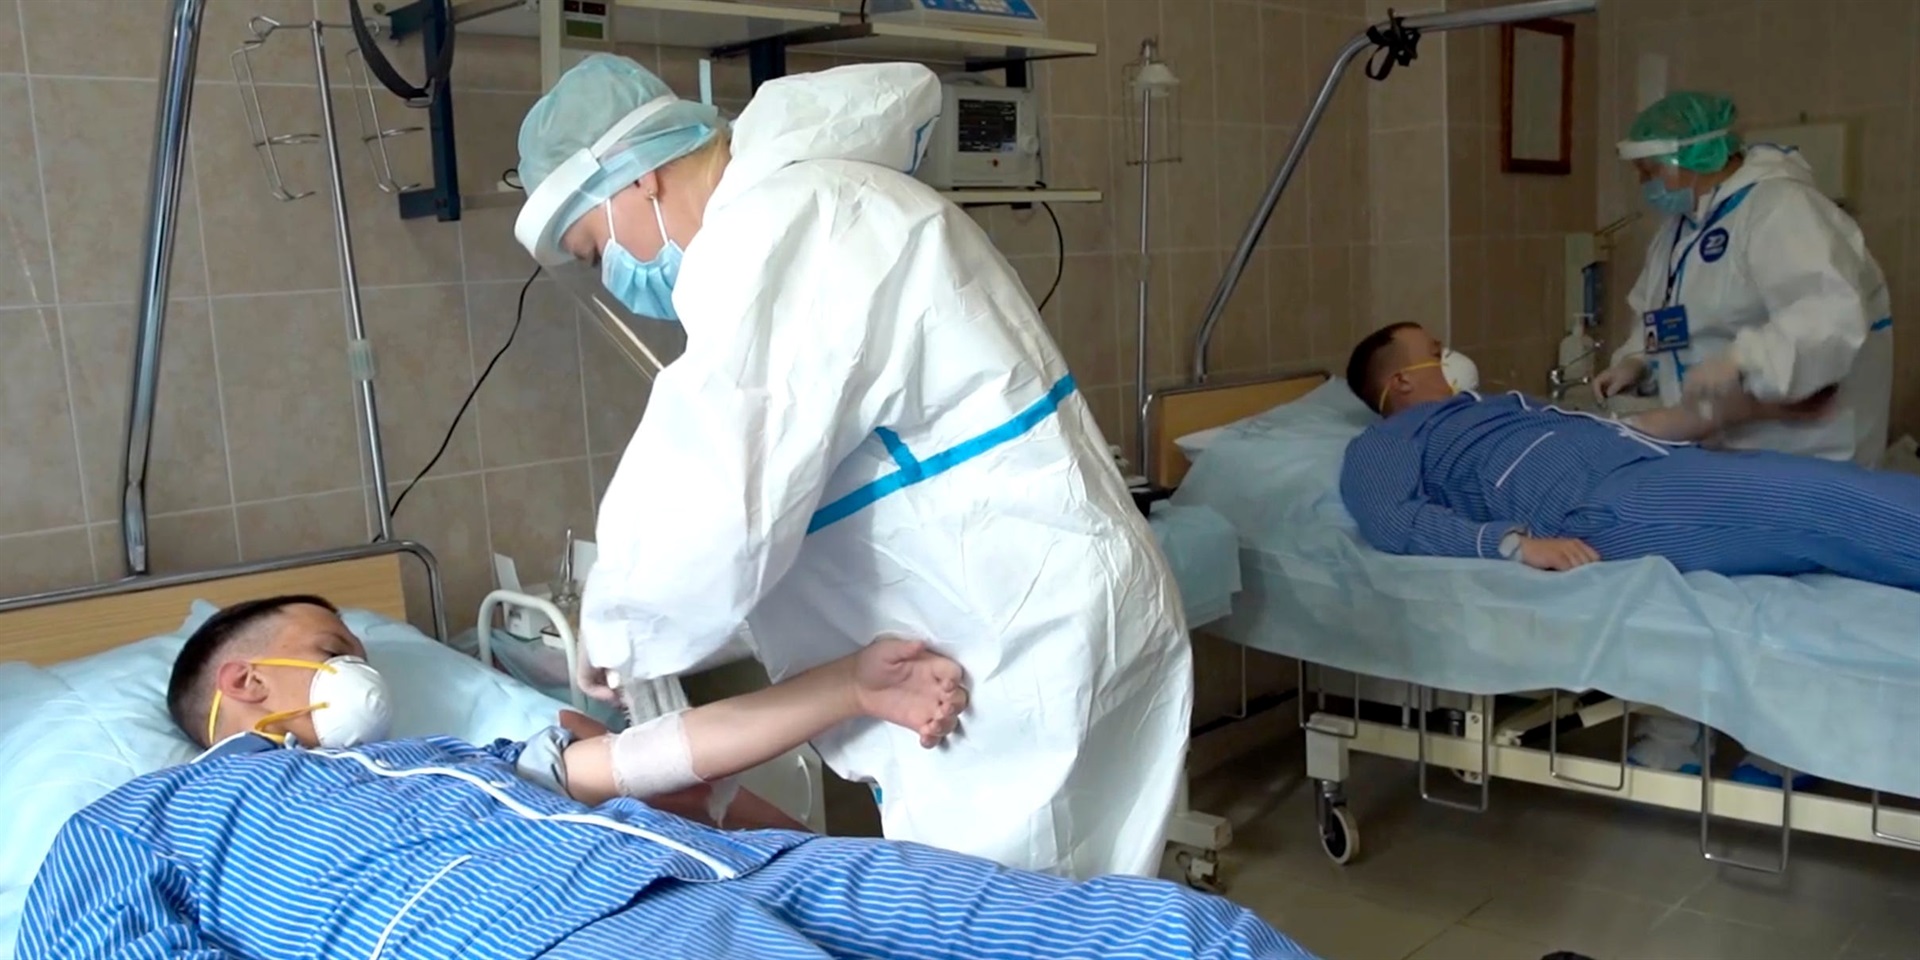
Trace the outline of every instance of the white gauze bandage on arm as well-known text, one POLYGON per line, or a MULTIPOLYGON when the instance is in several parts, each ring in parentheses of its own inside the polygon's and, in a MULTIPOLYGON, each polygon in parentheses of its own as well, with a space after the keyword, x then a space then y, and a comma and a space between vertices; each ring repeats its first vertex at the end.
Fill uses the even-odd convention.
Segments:
POLYGON ((611 747, 610 766, 616 789, 623 796, 642 798, 676 792, 705 782, 694 772, 689 742, 680 711, 675 711, 630 727, 616 736, 611 747))

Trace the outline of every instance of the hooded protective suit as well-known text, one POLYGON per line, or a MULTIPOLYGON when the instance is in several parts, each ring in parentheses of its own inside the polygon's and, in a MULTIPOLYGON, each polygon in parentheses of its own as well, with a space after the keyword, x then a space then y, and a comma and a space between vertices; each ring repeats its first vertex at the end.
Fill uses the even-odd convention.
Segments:
POLYGON ((774 681, 851 652, 882 631, 924 636, 966 668, 973 696, 959 734, 939 750, 922 750, 913 732, 868 721, 847 726, 814 744, 840 774, 880 785, 885 834, 1071 876, 1155 872, 1183 768, 1192 697, 1190 650, 1173 577, 1107 452, 1107 446, 1015 273, 971 218, 910 176, 942 101, 936 75, 915 64, 852 66, 764 84, 732 129, 731 158, 682 263, 672 300, 686 331, 686 352, 661 373, 598 514, 599 557, 584 592, 583 634, 590 661, 628 676, 672 676, 709 659, 745 621, 774 681))
MULTIPOLYGON (((1838 383, 1835 415, 1820 420, 1752 422, 1727 431, 1724 442, 1735 449, 1765 449, 1875 465, 1886 448, 1892 372, 1891 316, 1887 284, 1856 223, 1817 189, 1810 169, 1796 153, 1766 144, 1748 147, 1743 164, 1716 192, 1699 200, 1691 216, 1671 217, 1655 231, 1642 272, 1627 299, 1636 319, 1673 304, 1685 305, 1691 343, 1686 347, 1645 356, 1666 405, 1680 403, 1687 368, 1730 352, 1749 393, 1763 401, 1799 400, 1838 383)), ((1615 356, 1616 361, 1647 352, 1640 326, 1615 356)))

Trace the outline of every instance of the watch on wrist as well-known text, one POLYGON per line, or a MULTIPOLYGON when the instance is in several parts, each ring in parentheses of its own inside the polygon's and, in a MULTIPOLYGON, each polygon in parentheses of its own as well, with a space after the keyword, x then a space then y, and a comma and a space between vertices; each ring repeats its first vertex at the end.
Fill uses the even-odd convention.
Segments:
POLYGON ((1517 530, 1506 533, 1500 540, 1498 549, 1502 559, 1514 560, 1519 558, 1521 545, 1523 540, 1523 534, 1517 530))

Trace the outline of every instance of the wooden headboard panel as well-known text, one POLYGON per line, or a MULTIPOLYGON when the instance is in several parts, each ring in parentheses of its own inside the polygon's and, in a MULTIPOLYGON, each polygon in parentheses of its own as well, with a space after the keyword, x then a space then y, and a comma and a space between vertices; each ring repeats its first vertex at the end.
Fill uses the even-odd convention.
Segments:
POLYGON ((82 598, 0 614, 0 661, 22 661, 42 665, 78 658, 178 629, 194 600, 203 599, 222 606, 249 599, 288 594, 311 594, 324 597, 339 606, 366 609, 399 620, 407 619, 400 554, 394 553, 296 568, 248 574, 184 584, 82 598))
POLYGON ((1149 438, 1154 454, 1154 476, 1149 479, 1164 490, 1176 487, 1192 465, 1174 442, 1177 438, 1214 427, 1223 426, 1298 399, 1329 380, 1326 372, 1312 372, 1238 383, 1206 384, 1158 392, 1151 399, 1149 413, 1149 438))

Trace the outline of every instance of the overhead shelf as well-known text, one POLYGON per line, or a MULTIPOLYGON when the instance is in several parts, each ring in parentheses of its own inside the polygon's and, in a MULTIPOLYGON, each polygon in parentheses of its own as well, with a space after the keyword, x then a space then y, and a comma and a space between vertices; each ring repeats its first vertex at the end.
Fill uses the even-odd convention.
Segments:
MULTIPOLYGON (((955 64, 1012 62, 1097 55, 1097 44, 1020 34, 940 28, 882 21, 864 23, 831 11, 731 0, 615 0, 611 26, 615 42, 705 49, 709 51, 739 53, 752 44, 773 40, 823 54, 859 59, 920 61, 955 64)), ((540 36, 538 4, 531 3, 459 23, 461 33, 531 37, 540 36)))

